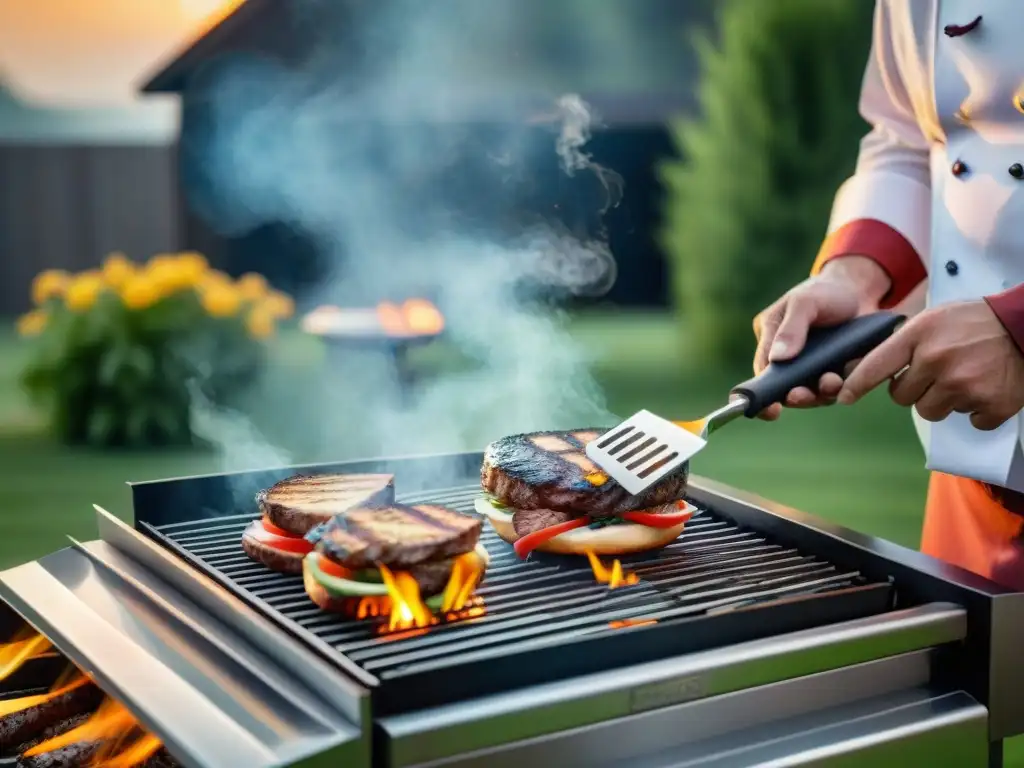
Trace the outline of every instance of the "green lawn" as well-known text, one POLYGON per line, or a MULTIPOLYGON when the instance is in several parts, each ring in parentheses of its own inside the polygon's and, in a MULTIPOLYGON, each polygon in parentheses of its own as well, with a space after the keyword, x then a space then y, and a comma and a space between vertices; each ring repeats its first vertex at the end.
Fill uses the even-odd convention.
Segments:
MULTIPOLYGON (((869 533, 917 547, 926 483, 923 460, 908 413, 893 406, 882 391, 852 407, 788 413, 776 424, 740 421, 719 433, 696 461, 694 471, 869 533)), ((0 469, 7 492, 5 508, 0 513, 0 568, 31 559, 65 545, 65 535, 88 539, 95 535, 91 504, 98 503, 119 514, 130 516, 130 501, 124 482, 219 470, 224 465, 219 457, 194 453, 121 454, 67 449, 56 445, 41 433, 38 419, 21 396, 15 380, 25 348, 9 335, 0 337, 0 469)), ((591 354, 591 367, 612 411, 624 418, 641 407, 680 420, 700 416, 723 401, 737 377, 703 369, 698 360, 690 360, 676 327, 666 316, 604 315, 574 320, 571 332, 591 354)), ((279 343, 273 375, 263 385, 267 434, 281 434, 297 461, 349 459, 345 450, 331 451, 328 441, 302 441, 302 432, 314 429, 321 404, 295 389, 299 382, 312 383, 323 368, 321 349, 291 335, 279 343)), ((1024 751, 1015 745, 1005 764, 1024 766, 1024 751)), ((445 350, 424 350, 424 365, 437 365, 445 350)), ((327 382, 328 389, 343 388, 343 382, 327 382)))

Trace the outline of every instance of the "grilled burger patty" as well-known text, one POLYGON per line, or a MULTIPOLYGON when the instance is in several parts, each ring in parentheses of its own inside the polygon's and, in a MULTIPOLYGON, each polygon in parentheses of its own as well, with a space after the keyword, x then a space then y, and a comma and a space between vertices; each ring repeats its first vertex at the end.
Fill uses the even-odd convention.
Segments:
POLYGON ((257 497, 257 503, 262 513, 276 526, 293 534, 303 536, 316 526, 329 520, 334 516, 354 506, 388 505, 394 502, 394 476, 385 474, 328 474, 324 475, 299 475, 288 478, 259 493, 257 497))
POLYGON ((242 537, 242 548, 250 558, 264 565, 271 570, 289 574, 300 574, 302 570, 302 563, 303 553, 282 550, 264 545, 246 531, 242 537))
POLYGON ((317 551, 340 565, 353 570, 370 568, 381 562, 392 570, 407 570, 424 563, 441 561, 473 550, 481 534, 482 520, 438 505, 426 504, 411 505, 392 504, 385 507, 352 509, 335 517, 309 534, 307 540, 315 542, 317 551))
MULTIPOLYGON (((568 431, 551 431, 512 435, 492 442, 486 449, 481 472, 481 485, 489 494, 527 519, 527 510, 543 510, 552 520, 545 525, 553 525, 584 514, 597 518, 619 515, 625 512, 654 509, 681 499, 685 494, 688 477, 688 464, 683 465, 640 494, 632 496, 591 461, 584 452, 585 444, 607 432, 603 427, 568 431)), ((537 530, 531 522, 530 530, 537 530)))

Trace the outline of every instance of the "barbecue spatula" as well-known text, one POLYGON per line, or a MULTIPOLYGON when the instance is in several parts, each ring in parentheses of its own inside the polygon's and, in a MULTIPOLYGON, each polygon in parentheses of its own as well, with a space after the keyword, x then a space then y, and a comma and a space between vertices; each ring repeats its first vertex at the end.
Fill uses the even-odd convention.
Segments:
POLYGON ((862 357, 886 340, 905 319, 902 315, 888 312, 876 312, 833 327, 812 329, 802 352, 791 360, 769 364, 761 374, 734 387, 729 394, 735 399, 701 419, 688 422, 671 422, 645 410, 638 413, 585 446, 586 455, 632 495, 637 495, 691 458, 704 448, 711 433, 742 415, 752 419, 767 407, 783 400, 790 390, 801 386, 816 389, 821 376, 829 372, 842 373, 847 364, 862 357))

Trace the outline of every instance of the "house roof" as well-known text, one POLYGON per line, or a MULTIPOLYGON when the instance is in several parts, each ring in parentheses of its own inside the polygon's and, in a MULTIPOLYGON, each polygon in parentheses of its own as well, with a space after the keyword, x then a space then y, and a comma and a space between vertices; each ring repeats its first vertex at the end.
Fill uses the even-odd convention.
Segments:
MULTIPOLYGON (((213 59, 235 52, 255 52, 277 56, 283 59, 300 58, 314 46, 310 39, 323 32, 326 26, 338 33, 343 27, 333 23, 313 22, 294 11, 294 0, 245 0, 230 13, 195 36, 180 53, 144 83, 142 93, 181 93, 186 90, 193 74, 213 59)), ((690 51, 683 51, 675 66, 669 68, 671 84, 666 87, 664 79, 646 86, 588 89, 584 87, 581 94, 600 116, 603 124, 621 126, 660 123, 669 117, 693 109, 696 94, 687 83, 692 82, 693 59, 690 51)), ((550 98, 523 99, 502 88, 487 86, 483 97, 468 90, 454 101, 449 117, 456 120, 487 117, 534 120, 537 111, 529 104, 550 105, 550 98)), ((344 18, 355 21, 349 14, 374 7, 375 3, 362 0, 327 0, 330 11, 345 14, 344 18)), ((685 14, 692 23, 706 23, 707 14, 697 5, 685 14)), ((680 34, 674 24, 665 24, 672 31, 658 30, 668 40, 674 41, 680 34)), ((341 50, 344 43, 336 33, 329 38, 341 50)), ((662 2, 673 4, 671 0, 650 0, 652 6, 662 2)), ((436 116, 425 114, 424 119, 437 120, 436 116)), ((350 30, 359 24, 345 24, 350 30)))
POLYGON ((223 52, 240 48, 255 31, 257 24, 265 24, 267 15, 277 13, 283 8, 281 0, 245 0, 229 13, 200 28, 190 41, 154 74, 145 79, 139 90, 144 93, 179 93, 184 89, 188 76, 203 62, 223 52))

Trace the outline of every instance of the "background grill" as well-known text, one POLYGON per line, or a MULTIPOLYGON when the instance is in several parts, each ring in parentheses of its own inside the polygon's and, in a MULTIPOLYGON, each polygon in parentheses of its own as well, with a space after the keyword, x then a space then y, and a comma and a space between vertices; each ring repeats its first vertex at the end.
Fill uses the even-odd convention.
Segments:
MULTIPOLYGON (((482 540, 492 560, 479 594, 486 606, 486 615, 448 622, 426 629, 382 634, 387 619, 358 620, 320 611, 305 595, 301 577, 274 573, 248 559, 240 547, 241 531, 260 514, 254 505, 248 513, 154 526, 140 521, 139 527, 317 650, 333 649, 327 656, 372 688, 375 713, 383 715, 645 661, 881 612, 891 606, 891 585, 868 582, 858 571, 841 569, 820 558, 777 544, 755 531, 743 529, 708 509, 700 509, 677 542, 657 552, 622 558, 623 566, 641 576, 640 584, 610 590, 595 581, 585 558, 535 554, 525 563, 485 524, 482 540)), ((439 503, 470 514, 481 489, 475 485, 398 496, 405 503, 439 503)))

